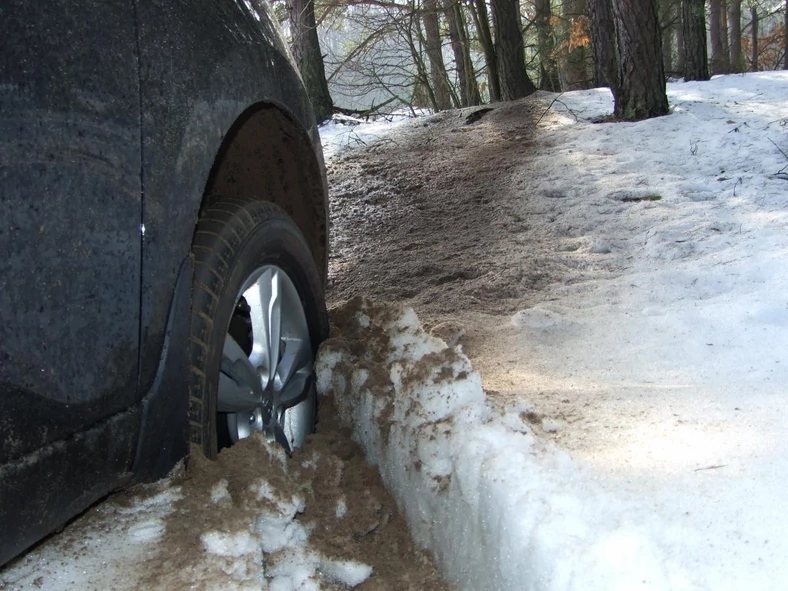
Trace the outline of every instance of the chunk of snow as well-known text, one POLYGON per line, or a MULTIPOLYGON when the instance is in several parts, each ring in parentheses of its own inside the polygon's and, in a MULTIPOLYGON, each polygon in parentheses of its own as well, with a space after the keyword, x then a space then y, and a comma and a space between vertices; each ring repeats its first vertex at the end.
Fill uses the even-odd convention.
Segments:
POLYGON ((541 420, 542 428, 545 432, 552 433, 559 431, 562 426, 562 422, 551 418, 546 417, 541 420))
POLYGON ((345 561, 324 559, 320 562, 319 571, 322 577, 330 581, 344 585, 349 588, 353 588, 367 580, 372 572, 372 568, 365 564, 354 561, 345 561))
POLYGON ((337 502, 335 513, 337 519, 343 518, 347 513, 347 504, 345 496, 342 496, 337 502))
POLYGON ((212 487, 210 491, 210 496, 211 500, 215 505, 223 501, 231 501, 231 496, 228 490, 228 483, 226 479, 222 479, 212 487))
POLYGON ((289 548, 306 544, 308 537, 308 532, 304 526, 288 517, 282 517, 281 515, 267 514, 262 514, 258 518, 255 524, 255 531, 260 537, 262 548, 265 553, 272 553, 277 552, 285 548, 289 548))
POLYGON ((151 519, 132 525, 129 529, 128 534, 129 538, 132 543, 143 543, 153 541, 161 537, 165 530, 165 525, 163 520, 159 519, 151 519))
POLYGON ((527 328, 547 328, 561 324, 562 318, 560 314, 547 309, 534 307, 529 309, 521 310, 514 314, 511 320, 513 326, 527 328))
POLYGON ((260 545, 258 540, 248 531, 242 531, 234 533, 230 533, 215 531, 209 531, 201 535, 200 539, 206 551, 219 556, 228 557, 238 557, 243 555, 255 553, 260 551, 260 545))

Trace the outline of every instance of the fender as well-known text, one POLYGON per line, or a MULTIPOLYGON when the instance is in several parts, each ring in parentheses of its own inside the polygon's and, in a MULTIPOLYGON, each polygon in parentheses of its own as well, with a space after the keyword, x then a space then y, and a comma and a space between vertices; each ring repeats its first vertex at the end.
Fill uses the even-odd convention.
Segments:
POLYGON ((327 233, 327 195, 320 144, 312 111, 301 81, 264 0, 233 1, 195 0, 187 3, 164 0, 138 0, 142 124, 144 240, 142 259, 140 397, 150 391, 161 355, 172 290, 179 266, 190 251, 194 228, 207 193, 214 192, 222 196, 241 193, 275 201, 293 216, 312 247, 319 268, 326 269, 327 233), (228 154, 241 154, 244 160, 224 158, 228 154), (233 140, 242 136, 243 146, 233 140))

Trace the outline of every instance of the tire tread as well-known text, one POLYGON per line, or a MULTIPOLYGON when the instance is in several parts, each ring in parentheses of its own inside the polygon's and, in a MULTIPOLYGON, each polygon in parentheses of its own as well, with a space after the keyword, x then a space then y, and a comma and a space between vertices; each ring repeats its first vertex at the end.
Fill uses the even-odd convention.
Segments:
POLYGON ((190 338, 187 346, 190 363, 189 406, 190 436, 192 443, 199 445, 210 458, 214 452, 208 445, 210 437, 206 432, 206 425, 210 424, 210 417, 214 410, 205 401, 210 388, 206 372, 202 368, 211 354, 211 333, 214 328, 214 316, 219 305, 224 284, 236 257, 243 247, 245 241, 261 223, 274 223, 281 221, 292 225, 291 220, 281 208, 271 203, 250 198, 232 197, 216 201, 204 210, 195 230, 192 254, 194 261, 194 274, 190 338))

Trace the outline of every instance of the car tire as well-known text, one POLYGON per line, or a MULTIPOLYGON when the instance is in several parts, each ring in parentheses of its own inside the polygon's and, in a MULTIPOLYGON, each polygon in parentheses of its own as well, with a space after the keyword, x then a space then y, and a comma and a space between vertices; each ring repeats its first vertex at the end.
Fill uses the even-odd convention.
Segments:
POLYGON ((189 350, 190 440, 212 459, 218 451, 255 431, 262 431, 289 450, 302 445, 306 436, 313 431, 316 418, 316 399, 312 367, 319 343, 327 333, 327 317, 321 279, 307 243, 295 224, 282 209, 271 203, 250 199, 226 198, 215 202, 204 211, 197 225, 193 243, 194 271, 189 350))

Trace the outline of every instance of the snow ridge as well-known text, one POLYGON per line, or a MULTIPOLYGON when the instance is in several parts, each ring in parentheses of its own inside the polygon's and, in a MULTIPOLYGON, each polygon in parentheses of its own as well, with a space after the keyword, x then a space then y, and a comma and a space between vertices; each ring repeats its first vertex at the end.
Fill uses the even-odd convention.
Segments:
POLYGON ((451 348, 423 331, 412 309, 379 305, 358 297, 334 312, 335 336, 323 345, 317 361, 318 391, 325 396, 333 396, 342 420, 349 425, 407 517, 416 542, 433 551, 446 576, 460 589, 627 589, 689 588, 689 574, 668 560, 663 541, 654 539, 645 514, 639 514, 629 502, 601 491, 587 471, 561 451, 536 437, 527 423, 522 408, 511 408, 502 413, 487 407, 479 375, 458 347, 451 348))

